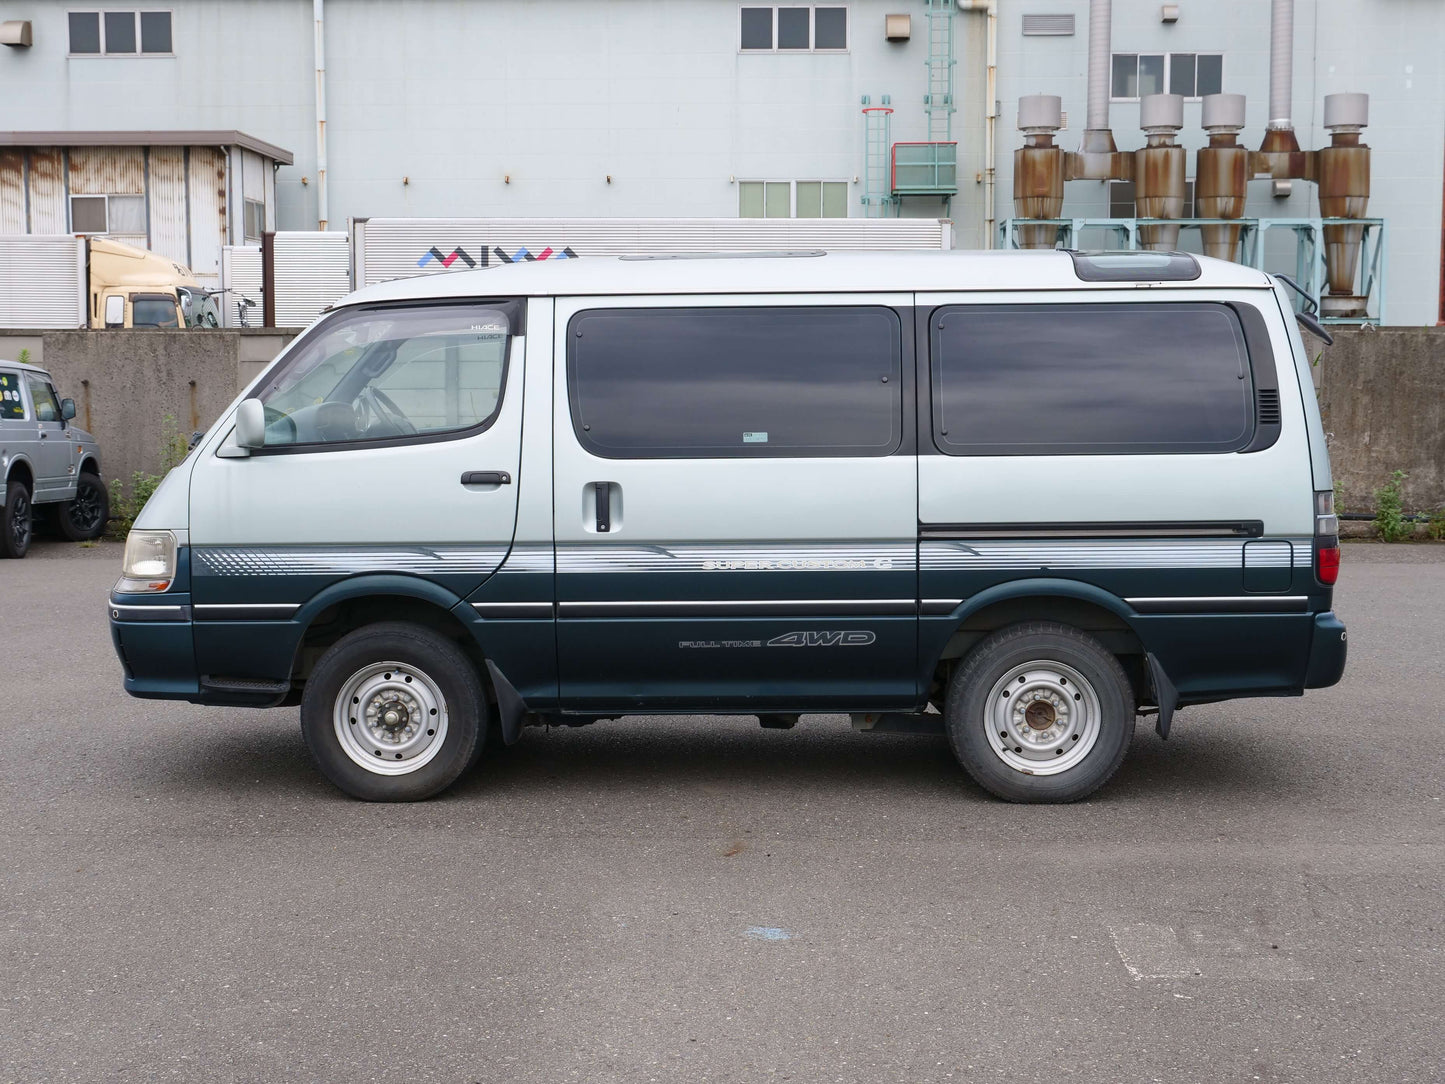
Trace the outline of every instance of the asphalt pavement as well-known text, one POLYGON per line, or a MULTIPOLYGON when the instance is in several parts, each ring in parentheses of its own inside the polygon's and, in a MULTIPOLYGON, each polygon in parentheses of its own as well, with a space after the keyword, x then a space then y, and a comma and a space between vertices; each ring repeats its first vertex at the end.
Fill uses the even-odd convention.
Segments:
POLYGON ((1187 708, 1164 744, 1141 722, 1125 767, 1093 800, 1067 807, 1017 807, 995 801, 967 780, 941 738, 856 734, 841 717, 811 717, 784 733, 738 718, 636 718, 574 730, 530 730, 438 800, 409 806, 366 805, 341 796, 311 767, 294 710, 211 709, 127 698, 105 624, 104 595, 119 571, 119 546, 46 543, 0 573, 0 1081, 410 1082, 901 1081, 1429 1082, 1444 1078, 1445 735, 1441 727, 1445 546, 1347 546, 1336 608, 1349 626, 1350 662, 1342 685, 1303 697, 1187 708))

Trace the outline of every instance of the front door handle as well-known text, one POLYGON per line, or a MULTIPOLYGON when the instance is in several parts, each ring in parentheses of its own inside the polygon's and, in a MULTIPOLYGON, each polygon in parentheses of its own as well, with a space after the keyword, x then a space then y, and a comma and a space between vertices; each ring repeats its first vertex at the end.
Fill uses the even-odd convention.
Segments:
POLYGON ((468 471, 461 475, 461 485, 499 485, 510 484, 512 480, 510 473, 503 471, 468 471))

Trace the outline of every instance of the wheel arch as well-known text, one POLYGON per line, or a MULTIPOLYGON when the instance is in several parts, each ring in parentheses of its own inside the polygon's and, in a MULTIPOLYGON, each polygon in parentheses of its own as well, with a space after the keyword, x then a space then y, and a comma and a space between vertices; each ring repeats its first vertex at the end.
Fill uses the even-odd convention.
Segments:
POLYGON ((1147 648, 1134 620, 1137 615, 1122 598, 1094 585, 1071 579, 1037 577, 995 585, 963 601, 940 622, 939 631, 929 638, 930 650, 924 655, 924 678, 932 701, 946 685, 952 670, 989 634, 1007 626, 1031 621, 1050 621, 1075 627, 1099 640, 1123 665, 1138 695, 1150 688, 1143 661, 1147 648))
POLYGON ((28 491, 33 495, 34 489, 34 476, 33 469, 27 457, 22 454, 17 454, 10 464, 5 480, 6 485, 13 481, 20 481, 24 483, 28 491))

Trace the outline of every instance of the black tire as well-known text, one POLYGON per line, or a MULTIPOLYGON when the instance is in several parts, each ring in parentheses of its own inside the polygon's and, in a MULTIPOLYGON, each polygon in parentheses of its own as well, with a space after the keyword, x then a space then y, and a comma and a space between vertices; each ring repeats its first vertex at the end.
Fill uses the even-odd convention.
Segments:
POLYGON ((0 557, 22 559, 27 553, 33 534, 33 506, 31 502, 30 492, 22 482, 12 481, 6 486, 3 510, 0 514, 0 557))
POLYGON ((1097 790, 1115 773, 1125 757, 1134 731, 1135 705, 1131 684, 1117 659, 1096 640, 1073 627, 1035 621, 999 629, 978 644, 956 670, 950 682, 945 707, 946 728, 955 755, 974 781, 999 798, 1021 803, 1065 803, 1080 800, 1097 790))
POLYGON ((77 490, 75 498, 62 504, 57 511, 56 522, 60 532, 67 540, 79 542, 98 538, 104 533, 109 516, 109 501, 108 490, 99 476, 88 472, 82 472, 77 479, 77 490))
MULTIPOLYGON (((363 627, 344 636, 323 655, 305 685, 300 711, 303 735, 316 764, 328 780, 349 795, 367 801, 417 801, 431 797, 448 787, 475 761, 487 733, 488 711, 483 687, 475 667, 456 644, 426 627, 403 623, 380 623, 363 627), (367 668, 389 661, 411 670, 441 693, 445 729, 437 749, 421 766, 404 774, 385 774, 368 768, 347 750, 337 732, 333 711, 346 686, 367 668)), ((366 731, 353 731, 365 738, 366 731)))

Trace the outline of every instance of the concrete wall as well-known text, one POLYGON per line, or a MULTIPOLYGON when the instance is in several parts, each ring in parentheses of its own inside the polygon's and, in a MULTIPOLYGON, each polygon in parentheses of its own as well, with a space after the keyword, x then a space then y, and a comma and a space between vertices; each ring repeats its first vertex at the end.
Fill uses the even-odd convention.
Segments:
MULTIPOLYGON (((1402 490, 1408 511, 1427 511, 1445 507, 1445 328, 1385 328, 1354 331, 1335 330, 1335 344, 1325 349, 1319 365, 1320 401, 1335 480, 1342 483, 1342 511, 1374 511, 1373 493, 1397 468, 1409 473, 1402 490)), ((1312 351, 1320 348, 1316 340, 1305 340, 1312 351)))
POLYGON ((173 416, 178 432, 187 439, 194 430, 208 428, 232 399, 297 333, 290 330, 215 330, 57 331, 0 333, 0 357, 14 360, 21 348, 29 348, 31 362, 50 370, 60 396, 73 398, 77 406, 76 423, 99 440, 104 478, 129 480, 132 471, 158 472, 162 456, 164 417, 173 416))

